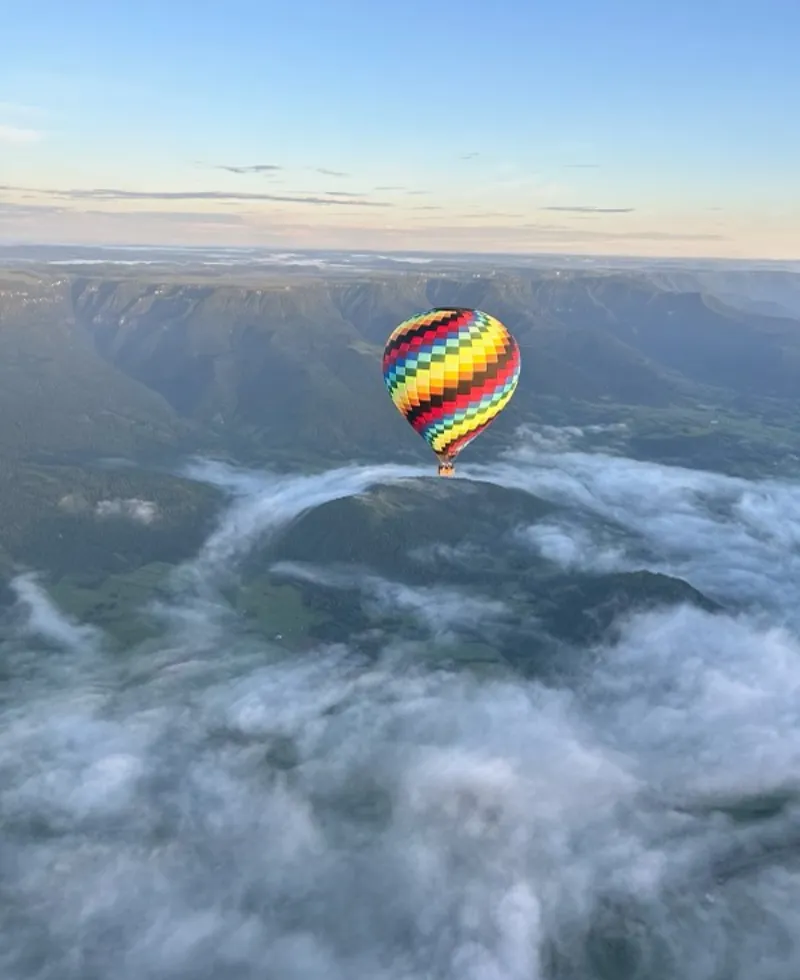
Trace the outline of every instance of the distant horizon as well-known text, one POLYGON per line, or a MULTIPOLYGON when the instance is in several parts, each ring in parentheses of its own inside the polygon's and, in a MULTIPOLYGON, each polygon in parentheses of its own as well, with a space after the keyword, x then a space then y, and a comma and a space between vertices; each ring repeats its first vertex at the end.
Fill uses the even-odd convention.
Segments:
POLYGON ((256 245, 138 242, 104 242, 11 240, 0 238, 0 254, 14 249, 126 251, 144 253, 149 251, 157 253, 190 253, 198 255, 221 252, 245 256, 249 254, 269 256, 285 255, 336 255, 395 258, 444 259, 484 259, 521 261, 527 259, 542 261, 572 260, 590 263, 600 262, 665 263, 737 266, 757 265, 775 267, 776 271, 800 272, 800 259, 775 259, 755 256, 747 257, 716 255, 695 255, 615 253, 597 253, 570 251, 502 251, 498 249, 480 251, 451 249, 349 248, 315 246, 295 246, 288 244, 256 245))
MULTIPOLYGON (((239 240, 220 237, 198 240, 197 228, 183 237, 171 236, 159 239, 157 230, 149 237, 103 238, 93 237, 66 239, 51 237, 0 235, 0 247, 20 246, 49 247, 188 249, 269 250, 403 254, 438 254, 576 257, 598 259, 616 259, 623 258, 649 260, 800 263, 800 246, 770 254, 733 247, 726 251, 693 251, 676 246, 671 250, 663 251, 663 241, 671 239, 670 235, 653 232, 650 247, 643 245, 648 236, 642 236, 639 251, 623 251, 616 247, 612 235, 603 248, 598 241, 595 248, 548 242, 538 249, 535 244, 513 243, 502 241, 465 247, 464 241, 470 229, 464 227, 452 238, 435 240, 425 247, 406 243, 420 236, 406 228, 383 243, 374 241, 371 234, 364 240, 351 241, 366 229, 351 226, 341 241, 324 235, 325 225, 316 229, 311 226, 306 230, 320 232, 323 240, 318 243, 273 237, 268 240, 255 239, 239 240)), ((12 219, 32 209, 25 206, 17 206, 3 200, 6 189, 0 184, 0 230, 13 224, 12 219)), ((119 212, 105 211, 102 219, 122 218, 128 223, 138 215, 136 211, 119 212)), ((70 213, 79 226, 86 226, 87 217, 79 210, 70 213)), ((143 229, 154 217, 153 212, 144 212, 142 221, 143 229)), ((426 233, 429 241, 437 229, 430 227, 426 233)), ((484 233, 488 230, 481 226, 476 232, 484 233)), ((800 227, 799 207, 796 227, 800 227)), ((169 219, 169 212, 164 212, 165 221, 169 219)), ((796 233, 792 241, 800 238, 796 233)))

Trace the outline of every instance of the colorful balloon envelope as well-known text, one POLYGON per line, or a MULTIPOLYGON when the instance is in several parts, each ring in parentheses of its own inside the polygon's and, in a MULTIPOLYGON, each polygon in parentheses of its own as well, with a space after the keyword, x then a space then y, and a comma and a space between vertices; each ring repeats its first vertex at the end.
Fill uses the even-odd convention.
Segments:
POLYGON ((517 386, 521 364, 520 351, 516 340, 499 320, 479 310, 460 308, 438 308, 409 318, 395 328, 385 346, 383 357, 384 380, 394 404, 409 423, 425 440, 439 459, 439 475, 453 476, 455 457, 491 423, 509 402, 517 386))

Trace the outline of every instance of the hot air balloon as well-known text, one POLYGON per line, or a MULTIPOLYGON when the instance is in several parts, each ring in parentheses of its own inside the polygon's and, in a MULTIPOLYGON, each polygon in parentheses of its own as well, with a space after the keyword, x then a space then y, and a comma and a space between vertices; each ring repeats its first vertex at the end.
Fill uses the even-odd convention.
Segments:
POLYGON ((505 326, 493 316, 478 310, 452 307, 435 309, 410 317, 395 328, 386 343, 383 355, 384 381, 394 404, 409 423, 425 440, 439 459, 439 476, 453 477, 455 456, 493 421, 511 399, 518 382, 521 363, 519 346, 505 326))

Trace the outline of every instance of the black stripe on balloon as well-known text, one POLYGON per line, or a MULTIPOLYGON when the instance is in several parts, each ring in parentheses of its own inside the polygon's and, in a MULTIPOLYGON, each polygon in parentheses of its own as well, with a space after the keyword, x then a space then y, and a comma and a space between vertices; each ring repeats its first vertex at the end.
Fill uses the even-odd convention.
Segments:
POLYGON ((469 441, 475 438, 494 421, 494 417, 484 421, 474 429, 463 435, 454 438, 447 442, 443 448, 439 452, 445 454, 449 454, 452 450, 454 446, 458 445, 458 451, 469 441))
POLYGON ((414 407, 405 414, 405 418, 413 426, 418 418, 433 408, 440 408, 460 395, 469 394, 472 389, 484 385, 487 381, 494 380, 503 369, 514 359, 516 352, 516 345, 513 341, 509 341, 495 364, 483 371, 474 373, 470 378, 461 380, 457 385, 444 389, 442 395, 433 395, 427 400, 414 407))
POLYGON ((424 337, 429 331, 433 337, 442 326, 447 326, 457 322, 462 315, 471 311, 464 309, 452 310, 448 307, 447 312, 452 315, 442 317, 433 322, 427 322, 402 333, 399 337, 389 341, 384 348, 384 359, 404 344, 414 339, 424 337))

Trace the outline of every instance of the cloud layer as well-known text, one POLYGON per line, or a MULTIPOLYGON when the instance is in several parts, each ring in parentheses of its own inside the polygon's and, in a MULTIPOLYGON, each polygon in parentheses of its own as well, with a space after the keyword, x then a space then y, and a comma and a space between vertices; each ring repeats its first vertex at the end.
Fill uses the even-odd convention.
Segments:
MULTIPOLYGON (((245 472, 198 460, 187 474, 222 488, 231 499, 198 557, 176 571, 160 604, 140 613, 159 634, 121 656, 100 633, 64 615, 33 575, 16 580, 17 603, 3 624, 0 747, 0 864, 10 901, 0 903, 0 973, 11 980, 85 980, 89 976, 318 980, 525 980, 575 976, 598 980, 640 972, 648 977, 711 980, 723 968, 733 980, 788 978, 800 969, 800 872, 795 858, 800 832, 800 740, 797 722, 800 646, 791 621, 797 598, 792 573, 800 516, 794 486, 736 480, 571 451, 551 447, 557 434, 549 431, 498 466, 464 473, 560 501, 563 515, 515 545, 549 551, 550 560, 602 570, 619 562, 683 563, 688 573, 756 608, 771 590, 773 603, 758 615, 712 615, 684 607, 631 618, 614 644, 588 651, 579 685, 562 689, 508 675, 491 680, 380 656, 370 661, 343 646, 320 644, 303 657, 252 635, 219 590, 246 557, 310 507, 420 473, 415 467, 353 467, 302 477, 245 472), (619 541, 609 554, 603 534, 619 541), (552 544, 561 531, 571 547, 552 544)), ((357 570, 294 566, 282 571, 360 592, 377 618, 399 602, 439 644, 434 606, 459 630, 471 615, 464 595, 447 583, 428 593, 357 570)), ((471 597, 477 619, 506 612, 480 593, 471 597)))
MULTIPOLYGON (((527 431, 520 445, 509 455, 507 465, 495 465, 485 478, 523 489, 563 507, 563 516, 519 531, 518 539, 562 568, 601 571, 647 569, 682 578, 712 598, 747 609, 752 616, 800 625, 800 487, 782 480, 749 481, 720 474, 664 466, 601 454, 563 450, 582 433, 580 429, 544 430, 527 431)), ((483 468, 472 466, 466 471, 483 479, 483 468)))

